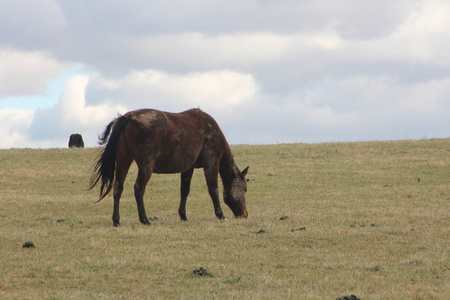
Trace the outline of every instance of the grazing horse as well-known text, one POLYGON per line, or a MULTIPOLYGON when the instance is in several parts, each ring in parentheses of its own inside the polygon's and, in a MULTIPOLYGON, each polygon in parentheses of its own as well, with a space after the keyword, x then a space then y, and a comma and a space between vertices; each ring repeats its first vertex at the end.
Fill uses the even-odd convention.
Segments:
POLYGON ((191 179, 195 168, 203 168, 209 193, 214 206, 215 215, 220 219, 225 219, 219 201, 218 182, 219 172, 223 183, 223 193, 224 201, 230 208, 236 217, 242 217, 247 218, 248 214, 245 202, 245 195, 247 188, 245 177, 249 167, 241 172, 236 165, 228 143, 215 120, 209 115, 198 109, 193 109, 180 113, 171 113, 150 109, 142 109, 129 112, 115 119, 108 124, 99 141, 100 145, 105 145, 100 154, 90 181, 90 189, 94 188, 97 183, 101 180, 100 195, 98 201, 102 200, 114 186, 114 207, 112 219, 115 227, 120 224, 119 205, 125 179, 131 164, 135 160, 138 167, 138 174, 134 187, 140 223, 150 225, 146 214, 143 199, 146 186, 151 177, 152 173, 166 174, 173 173, 181 173, 181 198, 178 212, 181 220, 186 221, 186 202, 190 189, 191 179))

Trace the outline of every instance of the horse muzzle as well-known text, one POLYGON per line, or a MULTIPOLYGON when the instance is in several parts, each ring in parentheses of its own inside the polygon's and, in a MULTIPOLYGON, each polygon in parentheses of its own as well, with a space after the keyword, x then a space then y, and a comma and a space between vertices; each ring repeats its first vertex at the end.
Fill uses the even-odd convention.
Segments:
POLYGON ((246 208, 247 207, 244 207, 241 213, 236 215, 237 218, 247 218, 248 216, 248 212, 246 208))

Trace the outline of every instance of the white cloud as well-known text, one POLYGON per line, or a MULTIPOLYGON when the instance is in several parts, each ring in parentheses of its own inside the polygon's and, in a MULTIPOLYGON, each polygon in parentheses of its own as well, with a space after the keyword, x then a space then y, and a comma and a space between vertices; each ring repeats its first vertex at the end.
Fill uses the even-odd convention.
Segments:
MULTIPOLYGON (((67 23, 62 9, 58 1, 48 0, 2 0, 0 3, 0 44, 7 47, 35 49, 39 48, 43 48, 61 43, 64 32, 66 29, 67 23)), ((48 48, 43 51, 49 50, 48 48)))
POLYGON ((450 58, 449 54, 450 48, 450 2, 445 0, 431 0, 423 2, 423 6, 412 14, 410 16, 392 37, 392 42, 399 41, 395 45, 404 46, 397 50, 404 52, 402 54, 407 56, 412 55, 421 60, 425 60, 448 67, 450 66, 450 58))
POLYGON ((0 148, 18 148, 29 147, 28 140, 27 141, 26 131, 31 124, 33 119, 34 111, 30 110, 24 110, 2 109, 0 112, 0 136, 2 137, 0 140, 0 148))
POLYGON ((398 111, 409 112, 417 117, 429 119, 429 121, 434 121, 434 118, 444 117, 450 110, 450 77, 447 78, 425 82, 421 82, 409 88, 402 89, 401 97, 399 97, 397 108, 398 111))
POLYGON ((450 93, 450 77, 434 80, 403 84, 391 77, 387 76, 376 77, 357 76, 343 79, 338 85, 344 91, 339 93, 348 95, 348 100, 352 103, 349 105, 358 111, 379 112, 389 110, 393 110, 399 115, 409 114, 418 117, 431 116, 450 108, 450 104, 448 100, 450 93))
POLYGON ((345 52, 349 53, 348 57, 365 63, 369 62, 380 63, 387 67, 394 64, 412 67, 408 70, 412 72, 417 64, 432 64, 444 67, 450 66, 450 57, 448 54, 450 50, 450 2, 439 0, 429 0, 427 1, 422 1, 421 5, 399 24, 397 28, 389 34, 376 39, 367 40, 348 40, 345 44, 345 52))
POLYGON ((228 70, 205 72, 195 72, 182 75, 166 73, 158 70, 143 70, 141 71, 133 71, 123 77, 112 79, 106 78, 97 73, 91 77, 90 88, 94 91, 88 95, 89 102, 96 103, 106 102, 119 104, 124 103, 129 103, 131 108, 153 107, 158 106, 167 109, 180 110, 195 107, 199 107, 212 112, 231 110, 235 107, 247 102, 253 102, 258 93, 258 86, 251 75, 228 70))
POLYGON ((0 49, 0 102, 2 97, 17 96, 44 94, 47 92, 47 81, 58 76, 65 70, 70 67, 70 64, 60 62, 52 58, 47 54, 43 52, 30 52, 7 49, 0 49))

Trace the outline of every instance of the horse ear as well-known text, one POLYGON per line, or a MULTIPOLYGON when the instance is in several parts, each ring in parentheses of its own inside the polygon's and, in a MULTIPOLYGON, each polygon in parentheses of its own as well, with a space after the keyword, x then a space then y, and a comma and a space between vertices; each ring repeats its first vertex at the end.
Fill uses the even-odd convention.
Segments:
POLYGON ((241 173, 244 178, 246 176, 248 172, 249 166, 245 168, 241 173))

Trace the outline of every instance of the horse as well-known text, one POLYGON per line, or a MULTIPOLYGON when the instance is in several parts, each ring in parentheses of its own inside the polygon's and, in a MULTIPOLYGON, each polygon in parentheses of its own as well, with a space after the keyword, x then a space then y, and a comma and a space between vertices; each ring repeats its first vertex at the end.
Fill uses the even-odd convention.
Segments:
POLYGON ((181 173, 180 202, 178 213, 182 221, 187 221, 186 212, 186 202, 189 194, 192 175, 195 168, 203 168, 209 194, 212 200, 216 217, 220 219, 225 219, 219 200, 218 173, 222 180, 224 201, 229 207, 236 218, 242 217, 247 219, 248 213, 245 201, 245 194, 247 190, 246 177, 249 167, 245 168, 242 172, 237 167, 229 145, 223 133, 216 122, 211 116, 199 109, 192 109, 179 113, 172 113, 149 109, 139 109, 119 116, 111 121, 99 137, 99 144, 103 146, 95 163, 90 182, 90 191, 101 180, 99 199, 95 202, 101 201, 113 189, 114 206, 112 218, 114 226, 120 226, 119 205, 124 186, 124 182, 131 164, 134 160, 138 167, 138 174, 134 187, 134 192, 138 210, 139 219, 142 224, 150 225, 145 209, 143 199, 146 187, 153 173, 160 174, 181 173))
POLYGON ((70 136, 68 146, 70 148, 84 148, 84 142, 81 134, 73 134, 71 135, 70 136))

